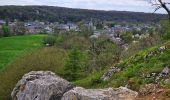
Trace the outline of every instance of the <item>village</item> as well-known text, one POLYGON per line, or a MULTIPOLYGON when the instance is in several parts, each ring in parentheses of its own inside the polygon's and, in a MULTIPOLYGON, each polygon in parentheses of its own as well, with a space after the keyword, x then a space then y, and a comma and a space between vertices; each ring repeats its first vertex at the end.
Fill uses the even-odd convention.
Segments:
MULTIPOLYGON (((96 23, 91 20, 92 21, 86 21, 82 23, 84 24, 80 26, 76 23, 72 22, 68 22, 65 24, 57 22, 52 23, 50 22, 35 21, 21 22, 12 22, 8 21, 8 22, 4 20, 0 20, 0 33, 2 33, 2 26, 8 24, 10 31, 10 33, 15 33, 12 35, 17 35, 15 31, 18 30, 23 33, 26 34, 40 34, 38 33, 47 34, 56 34, 56 30, 61 30, 66 32, 71 31, 77 32, 81 32, 81 26, 84 26, 89 30, 91 30, 93 34, 91 34, 90 38, 93 39, 101 37, 99 36, 103 34, 104 34, 110 39, 114 42, 118 44, 124 45, 126 47, 127 44, 125 42, 121 37, 123 33, 132 33, 131 37, 134 39, 140 39, 149 37, 150 31, 155 31, 155 29, 160 27, 159 25, 155 25, 155 26, 147 24, 132 24, 126 23, 122 25, 123 24, 117 24, 111 25, 105 22, 101 23, 102 22, 96 22, 102 25, 100 26, 102 27, 98 28, 96 23)), ((16 32, 19 33, 18 31, 16 32)))

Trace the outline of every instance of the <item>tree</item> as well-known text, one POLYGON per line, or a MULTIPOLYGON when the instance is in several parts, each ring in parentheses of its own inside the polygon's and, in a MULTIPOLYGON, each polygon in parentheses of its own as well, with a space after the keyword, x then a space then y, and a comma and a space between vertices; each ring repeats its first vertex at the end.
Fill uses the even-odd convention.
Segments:
POLYGON ((0 37, 3 37, 3 33, 1 27, 0 30, 0 37))
POLYGON ((10 30, 8 26, 6 25, 2 25, 3 36, 6 37, 10 36, 10 30))
POLYGON ((44 37, 43 42, 44 45, 49 46, 53 46, 55 44, 56 40, 56 39, 53 35, 49 35, 49 36, 44 37))
POLYGON ((67 80, 72 81, 73 81, 79 78, 80 76, 81 71, 84 65, 83 62, 85 61, 83 59, 85 58, 85 54, 84 56, 83 54, 80 50, 75 47, 73 48, 72 48, 68 55, 68 59, 66 59, 65 64, 65 68, 64 69, 65 75, 63 76, 65 76, 67 80))
POLYGON ((133 41, 132 34, 131 32, 124 32, 121 36, 121 37, 124 41, 126 43, 131 43, 133 41))
POLYGON ((90 71, 97 70, 102 70, 109 66, 111 66, 115 63, 119 62, 120 61, 120 57, 121 49, 105 35, 101 35, 98 39, 94 39, 91 41, 91 45, 89 49, 89 53, 91 56, 91 60, 90 64, 91 63, 89 67, 90 71))
POLYGON ((164 40, 165 39, 170 39, 170 22, 168 21, 162 21, 161 24, 161 33, 163 34, 161 34, 164 40))
POLYGON ((82 25, 81 24, 80 29, 81 30, 80 35, 81 35, 87 38, 88 38, 93 34, 93 30, 90 26, 90 28, 86 27, 88 26, 82 25))
POLYGON ((156 8, 154 12, 155 12, 160 9, 162 8, 165 9, 168 14, 169 18, 169 22, 170 20, 170 8, 169 10, 168 5, 170 5, 170 2, 168 2, 161 0, 150 0, 150 4, 151 2, 152 6, 156 6, 156 8))
POLYGON ((16 25, 15 30, 15 34, 18 35, 24 35, 26 33, 26 29, 23 22, 17 22, 16 25))

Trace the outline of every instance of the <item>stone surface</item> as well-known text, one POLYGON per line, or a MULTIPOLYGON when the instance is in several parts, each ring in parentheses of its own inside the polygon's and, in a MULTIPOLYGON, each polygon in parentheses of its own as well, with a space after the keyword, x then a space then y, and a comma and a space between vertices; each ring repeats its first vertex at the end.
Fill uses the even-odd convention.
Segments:
POLYGON ((73 88, 73 85, 71 84, 67 81, 57 76, 53 73, 48 71, 33 71, 29 73, 24 75, 20 81, 18 82, 16 86, 13 90, 11 94, 13 100, 60 100, 64 93, 73 88))
POLYGON ((101 80, 105 81, 109 80, 114 73, 117 73, 121 71, 121 69, 116 67, 113 67, 111 68, 105 73, 104 74, 101 78, 101 80))
POLYGON ((155 84, 146 84, 146 85, 140 88, 139 90, 139 94, 143 96, 146 96, 151 94, 156 93, 159 91, 160 87, 159 85, 155 84))
POLYGON ((170 69, 167 67, 166 67, 162 70, 162 74, 168 75, 170 73, 170 69))
POLYGON ((170 83, 170 79, 165 79, 164 82, 164 84, 169 84, 170 83))
POLYGON ((145 57, 145 60, 152 57, 162 54, 166 51, 167 47, 166 46, 162 46, 157 49, 148 53, 145 57))
POLYGON ((114 89, 110 88, 106 89, 85 89, 80 87, 77 87, 73 88, 73 89, 69 91, 64 94, 61 100, 135 100, 135 99, 138 95, 138 93, 128 89, 124 87, 122 87, 114 89))

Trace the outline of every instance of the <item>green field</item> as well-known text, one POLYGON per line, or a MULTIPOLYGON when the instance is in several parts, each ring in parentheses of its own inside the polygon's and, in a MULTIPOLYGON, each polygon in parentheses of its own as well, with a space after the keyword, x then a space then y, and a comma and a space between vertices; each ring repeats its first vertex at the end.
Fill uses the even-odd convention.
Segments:
POLYGON ((42 39, 44 36, 45 35, 28 35, 26 36, 17 36, 2 38, 0 38, 0 70, 2 70, 4 68, 17 57, 23 55, 21 54, 25 54, 25 53, 37 48, 40 48, 41 47, 41 43, 42 39))

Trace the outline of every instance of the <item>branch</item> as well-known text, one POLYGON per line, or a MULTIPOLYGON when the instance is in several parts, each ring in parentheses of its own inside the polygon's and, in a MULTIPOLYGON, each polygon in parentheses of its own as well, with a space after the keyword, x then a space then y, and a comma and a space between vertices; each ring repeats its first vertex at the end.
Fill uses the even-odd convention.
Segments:
POLYGON ((162 6, 158 6, 153 13, 154 13, 161 8, 162 8, 162 6))
POLYGON ((164 3, 166 4, 170 4, 169 2, 164 3))

